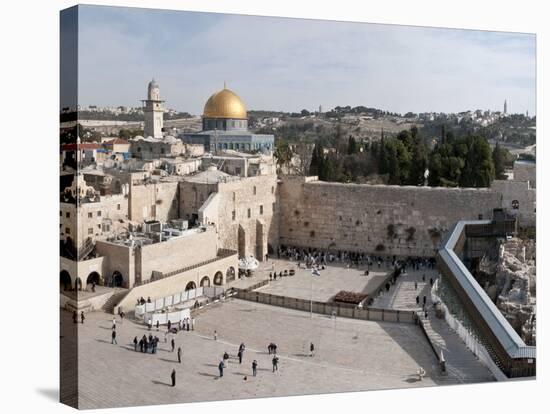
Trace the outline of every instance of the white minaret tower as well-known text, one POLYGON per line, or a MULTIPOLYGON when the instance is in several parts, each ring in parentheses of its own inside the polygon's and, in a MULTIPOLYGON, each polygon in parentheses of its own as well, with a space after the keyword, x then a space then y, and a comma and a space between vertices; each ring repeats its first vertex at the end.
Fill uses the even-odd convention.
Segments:
POLYGON ((164 101, 160 99, 160 93, 159 86, 153 78, 152 80, 148 85, 148 92, 146 100, 142 100, 143 104, 144 118, 144 136, 146 137, 151 136, 155 138, 162 138, 163 118, 164 108, 163 103, 164 101))
POLYGON ((505 99, 504 104, 504 112, 503 110, 504 115, 507 115, 507 102, 505 99))

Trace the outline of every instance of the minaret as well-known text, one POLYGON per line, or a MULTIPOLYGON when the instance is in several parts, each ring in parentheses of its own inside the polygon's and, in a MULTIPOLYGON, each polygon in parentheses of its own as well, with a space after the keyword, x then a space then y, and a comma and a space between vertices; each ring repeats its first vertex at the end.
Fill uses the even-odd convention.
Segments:
POLYGON ((159 86, 153 78, 152 80, 148 85, 148 92, 146 101, 142 99, 144 116, 144 136, 146 137, 151 136, 155 138, 162 138, 163 120, 164 107, 163 104, 164 101, 160 99, 160 93, 159 86))
POLYGON ((507 102, 505 98, 504 105, 504 110, 503 112, 505 116, 507 113, 507 102))

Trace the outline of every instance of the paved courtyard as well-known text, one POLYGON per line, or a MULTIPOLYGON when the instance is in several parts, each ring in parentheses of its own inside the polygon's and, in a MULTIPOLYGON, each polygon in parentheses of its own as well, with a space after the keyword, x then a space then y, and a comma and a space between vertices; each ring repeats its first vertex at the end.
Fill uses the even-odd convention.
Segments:
MULTIPOLYGON (((277 396, 429 386, 462 382, 452 376, 442 377, 438 371, 434 355, 420 329, 415 325, 352 320, 343 318, 333 319, 316 314, 311 320, 308 313, 232 299, 226 302, 210 305, 196 317, 196 331, 178 333, 175 337, 177 346, 181 346, 183 351, 183 363, 178 365, 176 354, 171 352, 169 343, 163 343, 164 334, 159 332, 161 343, 157 355, 143 354, 133 350, 133 338, 147 333, 147 328, 130 320, 117 324, 118 345, 111 345, 111 314, 100 312, 89 313, 84 325, 79 325, 78 355, 79 367, 79 408, 95 408, 277 396), (272 341, 277 343, 280 358, 279 371, 272 374, 271 359, 265 346, 272 341), (222 378, 218 378, 217 366, 225 350, 232 356, 222 378), (239 365, 236 355, 240 342, 247 344, 243 364, 239 365), (428 376, 419 382, 414 374, 420 365, 426 369, 428 376), (251 363, 254 358, 259 362, 258 377, 251 376, 251 363), (175 388, 170 387, 170 372, 174 367, 177 372, 177 384, 175 388), (317 351, 314 357, 306 356, 310 340, 314 343, 317 351), (218 341, 213 340, 213 330, 218 330, 218 341)), ((71 328, 71 313, 62 312, 62 333, 71 328)), ((60 341, 72 341, 67 335, 60 341)))
POLYGON ((391 270, 383 265, 379 269, 377 265, 370 267, 369 277, 365 275, 366 266, 349 268, 341 264, 329 264, 325 269, 320 271, 321 276, 312 276, 311 269, 306 269, 303 263, 299 269, 296 262, 281 260, 274 260, 264 264, 257 273, 259 280, 269 278, 269 272, 274 268, 277 273, 286 270, 295 269, 295 275, 281 278, 260 289, 261 292, 290 297, 309 300, 311 295, 314 301, 328 301, 337 293, 342 290, 358 292, 369 294, 379 286, 391 270))

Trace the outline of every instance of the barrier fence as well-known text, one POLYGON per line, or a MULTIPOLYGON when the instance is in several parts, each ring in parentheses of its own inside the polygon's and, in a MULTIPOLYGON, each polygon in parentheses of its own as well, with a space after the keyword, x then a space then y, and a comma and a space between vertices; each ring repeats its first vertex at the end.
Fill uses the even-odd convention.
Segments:
POLYGON ((405 311, 376 308, 359 308, 354 305, 313 301, 270 294, 251 290, 255 287, 252 286, 246 289, 240 289, 234 288, 234 293, 233 297, 244 300, 309 312, 310 310, 314 313, 366 320, 395 322, 410 323, 416 323, 417 317, 415 311, 405 311))
POLYGON ((225 290, 223 287, 215 286, 208 287, 201 287, 181 292, 161 298, 155 300, 150 303, 135 306, 135 317, 141 317, 147 313, 151 313, 156 311, 160 311, 171 306, 182 304, 191 300, 204 296, 212 299, 224 294, 225 290))

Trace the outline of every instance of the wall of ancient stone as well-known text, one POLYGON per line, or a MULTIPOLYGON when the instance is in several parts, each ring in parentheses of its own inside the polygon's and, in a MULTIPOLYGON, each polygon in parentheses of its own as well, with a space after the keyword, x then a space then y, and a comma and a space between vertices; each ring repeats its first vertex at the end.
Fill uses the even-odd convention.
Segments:
POLYGON ((135 280, 135 259, 133 250, 126 246, 104 241, 96 241, 96 253, 103 258, 103 276, 105 284, 109 285, 114 272, 116 271, 120 272, 123 278, 123 287, 128 288, 133 287, 135 280))
MULTIPOLYGON (((136 263, 136 273, 141 273, 141 280, 145 281, 150 279, 153 271, 167 273, 211 259, 216 258, 217 254, 217 236, 214 228, 210 227, 203 232, 169 240, 164 242, 143 246, 141 249, 139 263, 136 263)), ((136 275, 138 280, 140 275, 136 275)))
POLYGON ((129 216, 131 220, 141 222, 144 220, 159 220, 165 222, 169 220, 178 218, 178 190, 179 192, 178 182, 160 182, 130 186, 129 203, 129 216))
POLYGON ((153 300, 177 293, 184 290, 189 282, 194 282, 196 286, 200 286, 200 281, 204 276, 208 276, 212 287, 214 276, 217 272, 223 273, 223 285, 226 285, 226 272, 229 267, 238 268, 237 255, 233 255, 191 270, 134 288, 130 291, 126 297, 118 303, 114 310, 116 315, 120 307, 127 312, 133 309, 137 301, 141 296, 146 297, 150 296, 153 300))
POLYGON ((218 187, 219 201, 218 235, 221 247, 239 251, 239 256, 253 255, 259 260, 263 260, 268 251, 268 244, 274 247, 278 245, 278 216, 276 212, 276 204, 278 192, 277 175, 262 176, 250 177, 236 181, 220 183, 218 187))
POLYGON ((465 219, 492 218, 492 209, 501 207, 501 194, 489 189, 466 189, 348 184, 322 182, 310 177, 295 177, 289 176, 284 178, 280 188, 280 244, 328 249, 361 251, 386 255, 415 255, 432 256, 441 239, 456 221, 465 219))
POLYGON ((490 187, 502 195, 502 206, 511 214, 518 218, 518 222, 521 227, 535 226, 536 222, 536 190, 530 187, 529 182, 525 181, 495 180, 490 187))

